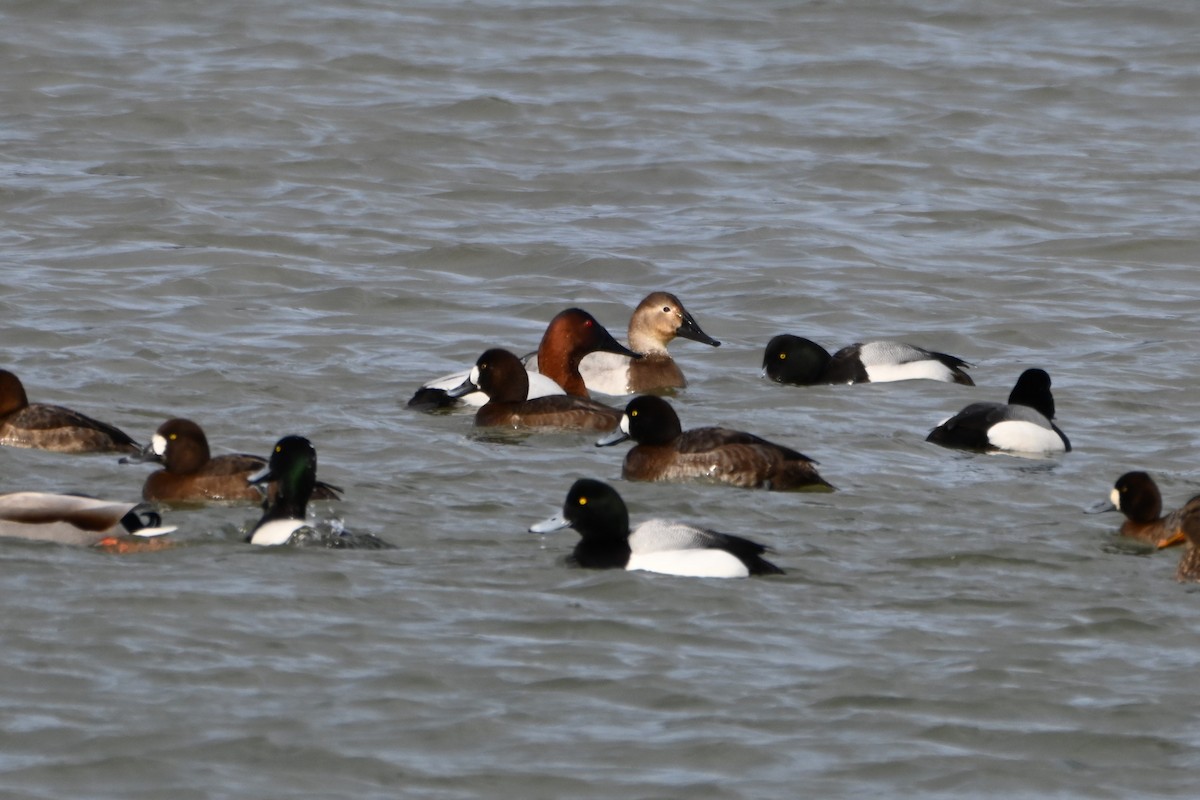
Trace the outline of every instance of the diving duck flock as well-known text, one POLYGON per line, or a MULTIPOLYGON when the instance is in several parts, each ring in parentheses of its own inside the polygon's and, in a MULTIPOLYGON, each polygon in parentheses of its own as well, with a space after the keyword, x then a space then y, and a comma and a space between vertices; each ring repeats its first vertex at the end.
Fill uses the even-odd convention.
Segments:
MULTIPOLYGON (((407 404, 426 413, 457 406, 473 406, 475 427, 599 434, 598 448, 632 441, 620 473, 625 480, 656 482, 703 481, 750 489, 834 492, 836 488, 817 472, 816 462, 797 450, 742 431, 710 426, 686 429, 664 394, 685 388, 688 382, 666 348, 677 337, 717 347, 674 294, 653 291, 633 311, 625 343, 618 342, 590 313, 576 307, 564 310, 551 319, 536 350, 523 357, 503 348, 488 348, 467 370, 424 383, 407 404), (592 393, 633 397, 621 408, 591 398, 592 393)), ((212 504, 261 504, 262 516, 245 534, 248 544, 388 548, 379 537, 325 529, 309 519, 309 500, 337 501, 344 490, 316 479, 317 453, 309 439, 293 434, 278 441, 267 458, 245 454, 212 455, 203 429, 190 419, 164 420, 144 447, 118 428, 62 406, 29 402, 23 383, 11 372, 0 369, 0 445, 73 453, 119 453, 121 463, 153 462, 160 467, 144 480, 140 502, 110 501, 79 495, 23 491, 0 495, 0 536, 130 552, 174 546, 160 511, 212 504)), ((652 518, 631 528, 627 506, 613 487, 596 479, 579 479, 570 488, 558 514, 529 528, 535 534, 570 527, 580 536, 567 562, 582 568, 616 568, 701 577, 741 577, 784 572, 764 556, 771 548, 748 539, 680 522, 652 518)), ((975 385, 963 358, 895 341, 857 342, 833 353, 804 337, 782 334, 770 339, 763 352, 762 377, 783 385, 876 383, 920 379, 975 385)), ((925 440, 941 446, 979 452, 1051 456, 1071 451, 1070 440, 1056 424, 1050 376, 1042 369, 1028 369, 1018 376, 1006 402, 975 402, 933 427, 925 440)), ((1119 534, 1162 548, 1185 544, 1176 580, 1200 582, 1200 494, 1166 515, 1158 487, 1148 474, 1139 470, 1119 477, 1103 510, 1120 510, 1126 517, 1119 534)))

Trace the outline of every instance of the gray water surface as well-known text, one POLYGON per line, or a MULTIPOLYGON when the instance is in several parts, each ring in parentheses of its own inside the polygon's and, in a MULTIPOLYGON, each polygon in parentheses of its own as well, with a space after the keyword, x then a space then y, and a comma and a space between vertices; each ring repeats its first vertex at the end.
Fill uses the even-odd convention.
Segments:
MULTIPOLYGON (((346 487, 346 501, 316 511, 397 545, 381 553, 251 548, 240 541, 254 509, 216 508, 168 514, 189 547, 129 557, 6 541, 0 548, 0 795, 16 798, 338 798, 1193 797, 1200 756, 1196 591, 1172 581, 1178 552, 1153 554, 1116 542, 1117 515, 1084 515, 1128 468, 1152 471, 1172 507, 1196 493, 1200 179, 1200 7, 1188 0, 1137 3, 1050 1, 395 3, 378 0, 163 3, 12 2, 0 9, 0 303, 4 361, 37 401, 64 404, 114 423, 144 441, 169 416, 198 420, 218 452, 266 452, 282 434, 303 433, 318 446, 321 478, 346 487), (692 384, 673 399, 686 427, 724 423, 810 454, 839 493, 774 495, 715 486, 630 484, 619 479, 623 447, 595 449, 589 436, 483 437, 466 414, 421 415, 403 406, 420 381, 468 364, 491 345, 530 351, 557 310, 580 304, 620 336, 635 303, 656 288, 676 292, 720 349, 679 340, 671 348, 692 384), (730 582, 565 568, 574 533, 535 537, 524 530, 557 509, 573 479, 611 480, 639 520, 660 514, 770 543, 786 577, 730 582), (762 346, 785 330, 830 346, 890 336, 968 359, 977 388, 921 382, 850 387, 782 388, 758 377, 762 346), (973 400, 1003 400, 1023 368, 1047 368, 1073 452, 1053 460, 959 454, 923 443, 931 427, 973 400)), ((0 454, 0 490, 42 489, 136 498, 148 468, 6 447, 0 454)))

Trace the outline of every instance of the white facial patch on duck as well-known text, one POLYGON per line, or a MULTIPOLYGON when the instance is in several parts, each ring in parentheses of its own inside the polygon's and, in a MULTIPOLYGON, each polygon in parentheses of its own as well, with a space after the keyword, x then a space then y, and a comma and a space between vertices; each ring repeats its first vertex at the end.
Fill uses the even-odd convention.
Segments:
POLYGON ((156 433, 152 437, 152 450, 156 455, 163 456, 167 448, 167 439, 160 434, 156 433))
POLYGON ((1113 506, 1119 510, 1121 508, 1120 493, 1118 489, 1115 486, 1110 493, 1110 500, 1113 506))
POLYGON ((619 425, 621 432, 627 435, 630 435, 630 418, 628 414, 624 414, 621 418, 619 425))
POLYGON ((477 365, 471 368, 468 378, 473 385, 479 386, 479 381, 480 373, 477 365))

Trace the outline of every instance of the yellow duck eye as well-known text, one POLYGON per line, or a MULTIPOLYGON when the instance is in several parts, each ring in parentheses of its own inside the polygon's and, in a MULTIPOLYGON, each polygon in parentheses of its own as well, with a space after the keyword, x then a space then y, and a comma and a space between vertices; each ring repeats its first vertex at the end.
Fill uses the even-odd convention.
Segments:
POLYGON ((634 410, 630 412, 630 416, 632 417, 636 417, 637 416, 639 412, 636 410, 634 410))
POLYGON ((578 501, 578 505, 582 506, 587 505, 588 501, 587 497, 580 497, 578 501))
POLYGON ((779 358, 781 360, 786 360, 787 356, 786 353, 780 353, 779 358))

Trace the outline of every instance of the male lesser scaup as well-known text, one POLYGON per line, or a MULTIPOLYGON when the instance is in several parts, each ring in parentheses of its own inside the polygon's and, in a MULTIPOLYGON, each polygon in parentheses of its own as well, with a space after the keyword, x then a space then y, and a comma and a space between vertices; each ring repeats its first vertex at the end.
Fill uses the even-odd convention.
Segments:
POLYGON ((1035 454, 1044 454, 1068 452, 1072 449, 1069 440, 1053 422, 1055 407, 1049 375, 1043 369, 1028 369, 1022 373, 1009 396, 1007 404, 988 402, 972 403, 931 431, 925 440, 945 447, 990 452, 1002 451, 1035 454))
POLYGON ((780 334, 771 339, 764 352, 763 369, 765 375, 776 382, 796 385, 874 383, 921 379, 951 382, 972 386, 975 382, 962 369, 971 365, 954 356, 895 341, 877 341, 853 344, 843 348, 831 356, 824 348, 809 339, 788 334, 780 334))
POLYGON ((6 370, 0 370, 0 445, 39 449, 65 453, 139 452, 141 446, 122 431, 113 426, 60 406, 29 402, 24 387, 15 374, 6 370))
POLYGON ((392 546, 371 534, 357 534, 337 528, 327 531, 307 522, 307 505, 320 483, 316 481, 317 455, 315 448, 307 438, 290 434, 277 442, 265 467, 247 478, 247 482, 256 485, 271 483, 276 486, 275 493, 265 512, 245 540, 254 546, 275 546, 289 544, 299 544, 341 549, 388 549, 392 546))
MULTIPOLYGON (((568 308, 555 316, 548 325, 537 350, 538 371, 530 371, 527 376, 527 394, 521 400, 552 395, 564 394, 588 398, 588 392, 579 371, 580 362, 588 354, 600 351, 611 352, 634 358, 641 357, 622 345, 589 313, 579 308, 568 308)), ((408 403, 409 407, 426 409, 444 407, 462 402, 472 406, 480 406, 488 401, 483 394, 476 392, 450 397, 447 392, 462 385, 468 372, 460 372, 428 382, 422 386, 408 403)))
POLYGON ((612 395, 623 395, 686 387, 687 382, 681 370, 667 351, 667 345, 678 336, 716 347, 721 343, 707 335, 675 295, 661 290, 647 295, 632 313, 628 329, 628 342, 630 349, 641 355, 640 359, 610 352, 595 352, 586 356, 578 367, 587 390, 612 395))
POLYGON ((579 479, 571 488, 564 502, 561 513, 530 527, 530 532, 543 533, 570 527, 577 531, 581 537, 568 561, 582 568, 642 570, 678 576, 731 578, 755 575, 783 574, 783 570, 761 557, 767 547, 741 537, 708 530, 677 522, 656 519, 643 522, 631 531, 627 507, 621 497, 611 486, 597 480, 579 479))
POLYGON ((1163 503, 1160 491, 1154 479, 1146 472, 1132 471, 1121 475, 1115 483, 1109 497, 1110 501, 1097 511, 1120 510, 1126 518, 1118 532, 1122 535, 1148 542, 1161 549, 1186 542, 1183 530, 1183 521, 1186 514, 1200 513, 1200 495, 1193 496, 1183 507, 1163 514, 1163 503))
POLYGON ((621 417, 618 430, 598 441, 596 446, 607 446, 632 438, 637 444, 626 454, 621 475, 628 480, 651 481, 711 480, 747 488, 762 488, 776 491, 799 489, 831 491, 835 488, 818 474, 812 459, 792 449, 772 443, 752 434, 720 427, 704 427, 683 431, 677 414, 666 400, 652 395, 642 395, 630 401, 621 417))
POLYGON ((482 427, 505 427, 539 430, 609 431, 615 428, 622 415, 621 411, 584 397, 568 395, 555 395, 525 399, 528 393, 527 372, 517 357, 509 351, 494 347, 481 355, 463 384, 449 392, 452 397, 478 391, 487 396, 488 402, 476 412, 475 425, 482 427))
MULTIPOLYGON (((161 424, 146 447, 135 457, 123 459, 123 463, 144 461, 160 463, 165 467, 148 476, 143 487, 143 500, 182 504, 262 502, 263 492, 247 482, 247 478, 267 465, 267 460, 258 456, 242 454, 211 455, 206 435, 198 424, 188 419, 174 418, 161 424)), ((328 483, 317 482, 314 495, 315 499, 336 500, 341 489, 328 483)), ((268 486, 268 494, 274 486, 268 486)))
POLYGON ((149 540, 175 530, 174 526, 162 527, 160 516, 143 504, 103 500, 84 496, 38 492, 20 492, 0 495, 0 537, 120 550, 150 549, 148 543, 135 540, 130 537, 149 540))

